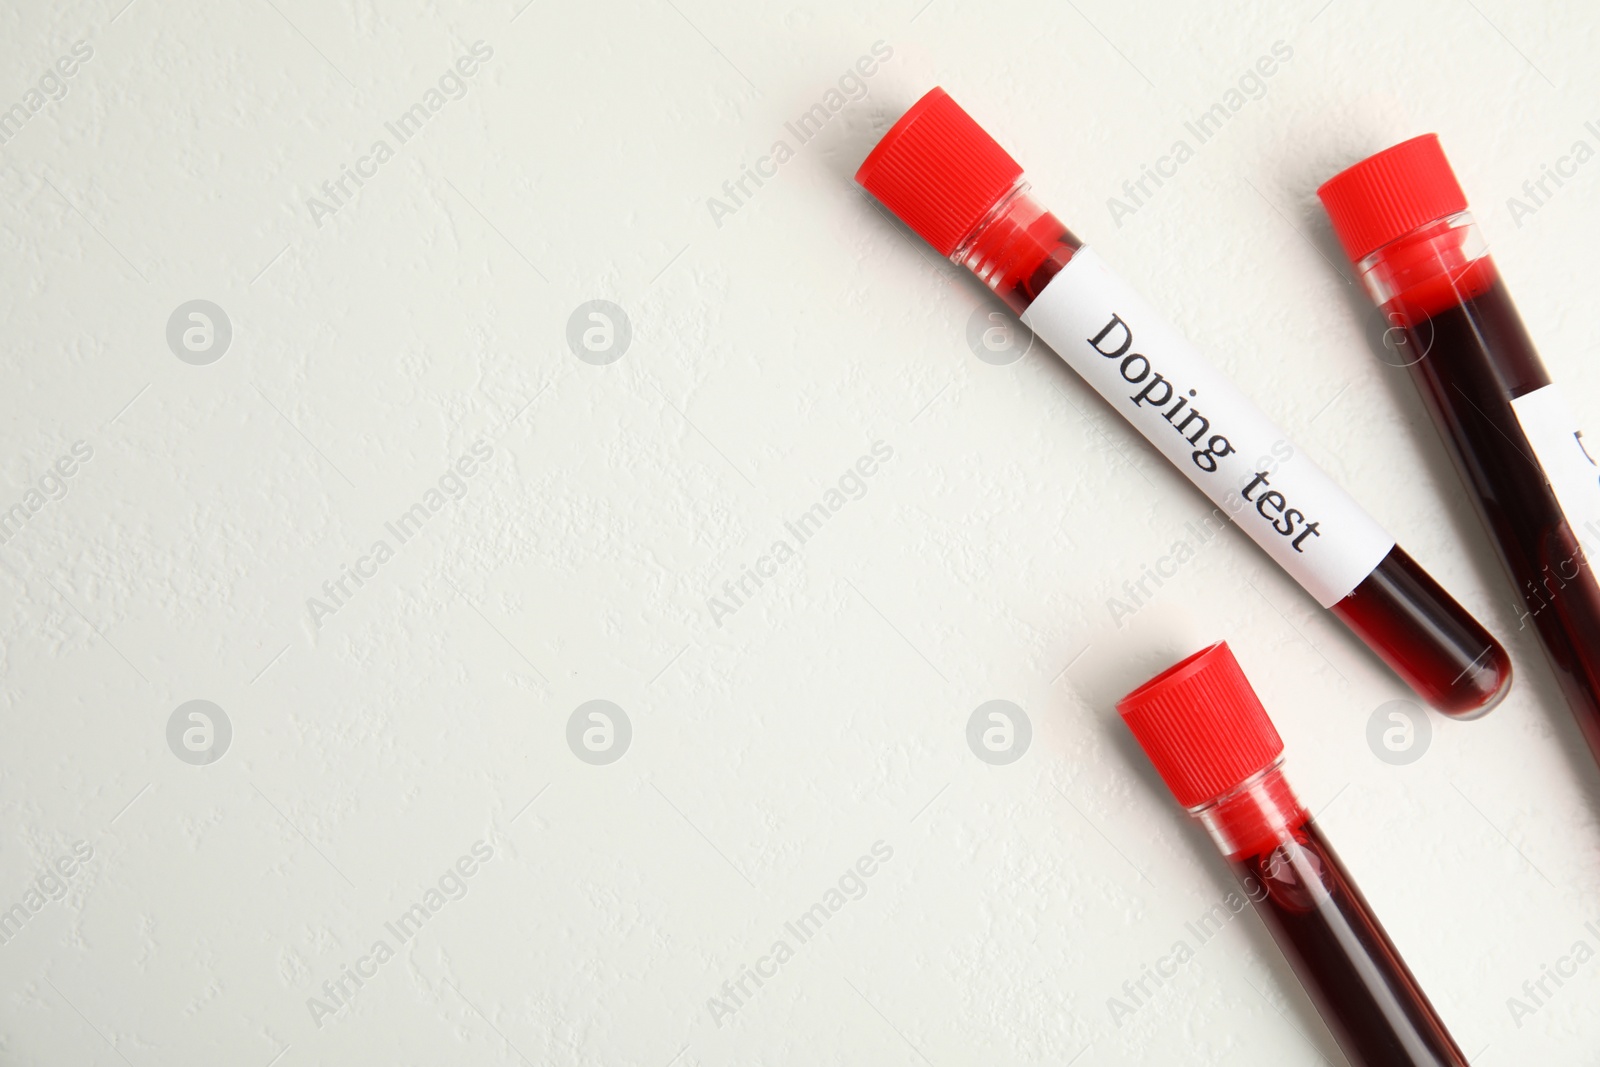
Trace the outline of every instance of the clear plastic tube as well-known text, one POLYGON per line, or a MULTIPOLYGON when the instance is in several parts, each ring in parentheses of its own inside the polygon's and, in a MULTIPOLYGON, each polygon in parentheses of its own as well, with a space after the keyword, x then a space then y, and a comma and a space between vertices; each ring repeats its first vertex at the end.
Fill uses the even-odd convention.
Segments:
POLYGON ((1237 525, 1318 599, 1430 706, 1460 719, 1484 715, 1503 698, 1512 683, 1510 657, 1485 629, 1246 399, 1100 264, 1068 229, 1031 195, 1018 165, 941 90, 934 89, 898 121, 860 168, 857 180, 950 259, 974 273, 1229 515, 1237 525), (1279 471, 1256 470, 1255 458, 1271 447, 1293 458, 1279 471))
POLYGON ((1466 1059, 1322 831, 1299 802, 1284 775, 1281 740, 1225 642, 1192 655, 1144 684, 1119 702, 1119 711, 1175 796, 1205 826, 1346 1056, 1359 1067, 1468 1067, 1466 1059))
POLYGON ((1364 287, 1402 338, 1407 372, 1413 380, 1517 592, 1523 625, 1533 624, 1565 698, 1596 760, 1600 762, 1600 587, 1577 533, 1600 536, 1600 475, 1525 328, 1435 135, 1426 135, 1390 148, 1341 173, 1319 190, 1364 287))

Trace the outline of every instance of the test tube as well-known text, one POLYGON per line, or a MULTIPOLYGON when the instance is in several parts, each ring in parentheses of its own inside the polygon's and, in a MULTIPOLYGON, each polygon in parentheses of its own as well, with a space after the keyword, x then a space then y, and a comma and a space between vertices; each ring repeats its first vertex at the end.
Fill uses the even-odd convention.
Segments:
POLYGON ((1207 828, 1342 1050, 1356 1067, 1467 1067, 1467 1061, 1326 838, 1292 791, 1282 772, 1283 742, 1226 643, 1220 642, 1188 657, 1128 694, 1117 704, 1121 716, 1178 802, 1207 828))
POLYGON ((941 254, 972 271, 1057 353, 1325 608, 1329 609, 1430 706, 1460 719, 1484 715, 1501 700, 1511 685, 1511 663, 1504 649, 1368 515, 1272 422, 1034 198, 1017 163, 941 89, 935 87, 898 120, 862 164, 855 179, 941 254))
POLYGON ((1340 173, 1318 189, 1337 234, 1367 291, 1404 342, 1397 347, 1517 590, 1521 626, 1532 623, 1592 753, 1600 762, 1600 589, 1580 538, 1600 539, 1600 474, 1569 407, 1538 356, 1436 136, 1430 133, 1389 148, 1340 173))

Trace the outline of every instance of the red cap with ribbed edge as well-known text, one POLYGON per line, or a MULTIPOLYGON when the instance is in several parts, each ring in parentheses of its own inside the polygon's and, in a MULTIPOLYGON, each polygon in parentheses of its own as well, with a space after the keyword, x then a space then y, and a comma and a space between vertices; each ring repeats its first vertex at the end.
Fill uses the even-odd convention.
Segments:
POLYGON ((1012 188, 1023 169, 961 108, 939 87, 928 92, 893 125, 859 168, 855 180, 947 258, 996 203, 1012 188))
POLYGON ((1280 758, 1284 744, 1225 641, 1195 653, 1126 695, 1117 705, 1120 714, 1179 803, 1186 809, 1213 801, 1280 758))
POLYGON ((1466 210, 1468 201, 1440 146, 1437 135, 1430 133, 1403 142, 1376 154, 1339 173, 1320 187, 1317 193, 1331 219, 1334 230, 1352 263, 1357 263, 1382 246, 1426 224, 1466 210))

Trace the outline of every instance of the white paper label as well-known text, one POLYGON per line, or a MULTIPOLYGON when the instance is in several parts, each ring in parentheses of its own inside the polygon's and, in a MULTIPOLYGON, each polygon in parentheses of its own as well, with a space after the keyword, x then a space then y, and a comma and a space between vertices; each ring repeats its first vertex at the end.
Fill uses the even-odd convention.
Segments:
POLYGON ((1550 384, 1511 401, 1511 406, 1569 526, 1593 560, 1600 546, 1600 469, 1586 448, 1572 412, 1556 385, 1550 384))
POLYGON ((1325 608, 1343 599, 1381 562, 1396 542, 1358 504, 1288 440, 1287 436, 1087 248, 1081 248, 1021 316, 1024 323, 1072 367, 1325 608))

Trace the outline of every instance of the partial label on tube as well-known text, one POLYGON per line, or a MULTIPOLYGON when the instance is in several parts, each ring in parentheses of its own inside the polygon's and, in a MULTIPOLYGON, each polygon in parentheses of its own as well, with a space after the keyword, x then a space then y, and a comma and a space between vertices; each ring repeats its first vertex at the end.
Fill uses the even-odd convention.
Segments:
POLYGON ((1237 389, 1088 248, 1080 248, 1021 316, 1025 324, 1086 380, 1325 608, 1342 600, 1382 561, 1396 542, 1237 389))
POLYGON ((1586 447, 1571 409, 1555 384, 1550 384, 1512 400, 1511 406, 1570 528, 1592 557, 1600 546, 1600 468, 1595 464, 1600 448, 1593 454, 1588 450, 1600 441, 1586 447))

